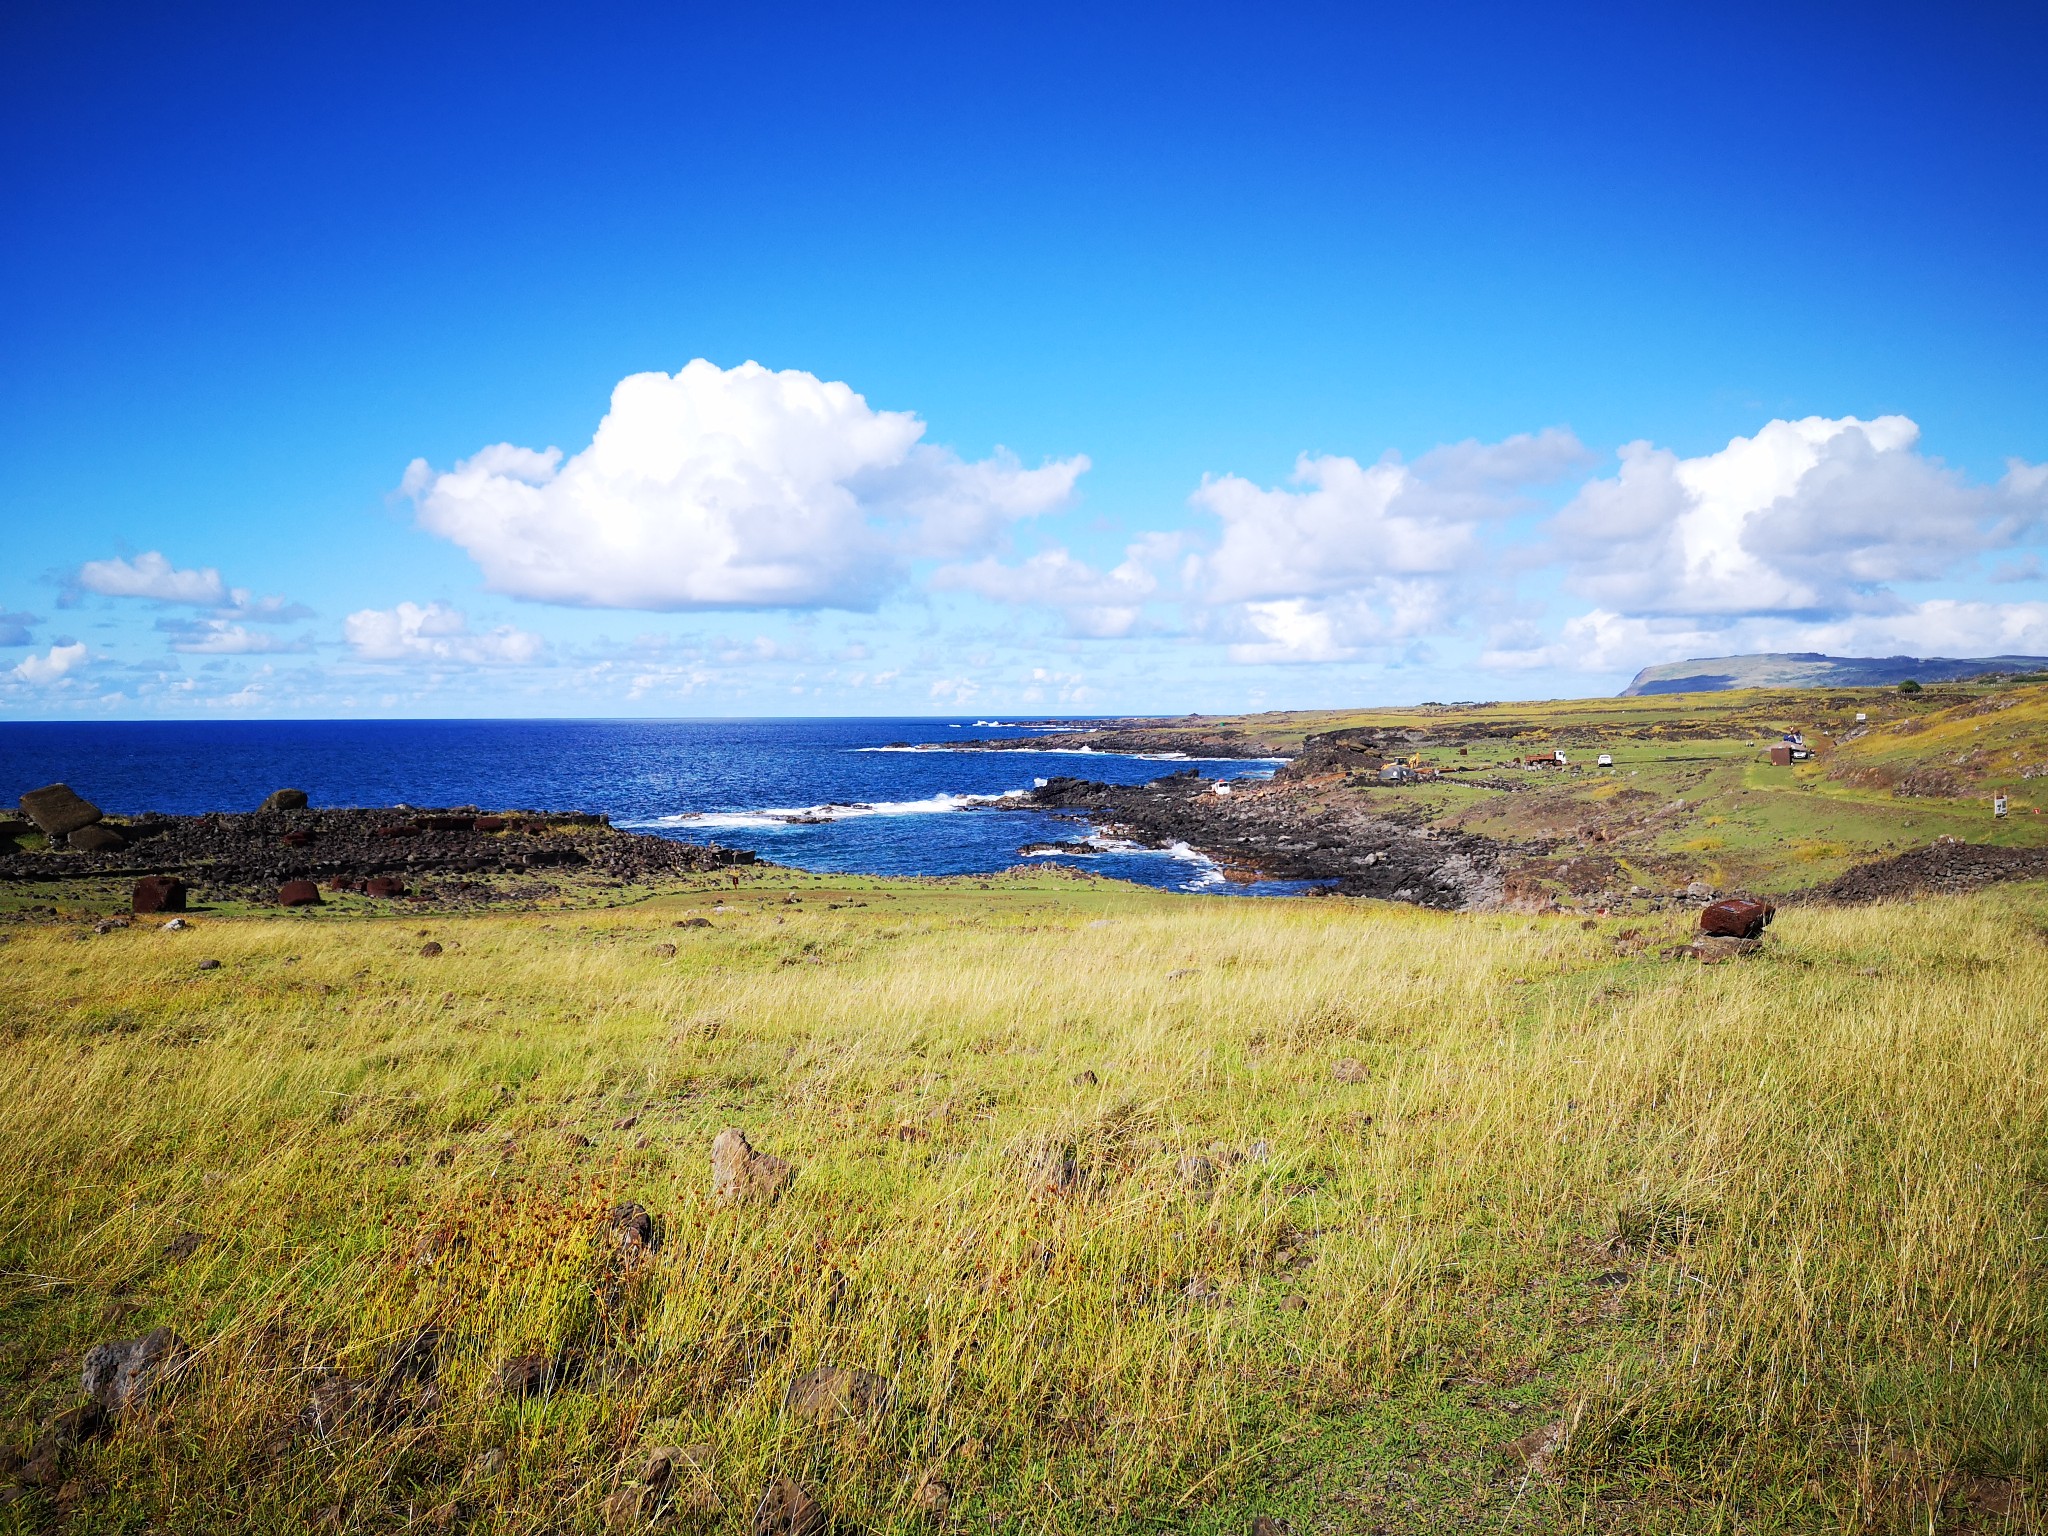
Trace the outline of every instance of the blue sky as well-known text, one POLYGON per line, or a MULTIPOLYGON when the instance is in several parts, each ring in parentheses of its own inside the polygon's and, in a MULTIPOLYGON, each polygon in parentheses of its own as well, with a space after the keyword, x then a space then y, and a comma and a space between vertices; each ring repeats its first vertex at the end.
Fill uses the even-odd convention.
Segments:
POLYGON ((1755 649, 2048 655, 2042 528, 2048 517, 2048 22, 2038 7, 1120 7, 560 7, 78 7, 1 18, 0 166, 11 234, 0 246, 0 712, 8 717, 1166 712, 1606 692, 1650 662, 1755 649))

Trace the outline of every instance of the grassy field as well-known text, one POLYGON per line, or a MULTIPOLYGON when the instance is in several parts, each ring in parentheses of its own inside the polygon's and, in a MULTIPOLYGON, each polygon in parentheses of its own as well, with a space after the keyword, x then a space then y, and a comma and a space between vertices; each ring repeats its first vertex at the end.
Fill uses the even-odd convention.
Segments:
POLYGON ((838 883, 773 872, 610 911, 464 918, 197 918, 188 932, 13 923, 0 947, 0 1362, 18 1451, 77 1396, 83 1351, 168 1324, 196 1351, 177 1384, 0 1509, 0 1530, 592 1532, 651 1446, 691 1446, 698 1463, 657 1527, 746 1531, 767 1478, 787 1473, 860 1531, 1243 1532, 1262 1513, 1303 1532, 2033 1530, 2048 1408, 2042 1361, 2048 1185, 2048 894, 2036 887, 1886 908, 1787 911, 1761 957, 1710 967, 1656 958, 1681 926, 1438 914, 1366 903, 1179 898, 1075 879, 838 883), (728 1125, 798 1169, 776 1204, 723 1208, 710 1199, 709 1142, 728 1125), (822 1424, 788 1410, 789 1383, 825 1365, 875 1372, 887 1400, 822 1424), (630 1199, 659 1218, 661 1246, 639 1261, 612 1234, 608 1213, 630 1199), (547 1366, 536 1394, 508 1393, 502 1368, 520 1359, 547 1366))

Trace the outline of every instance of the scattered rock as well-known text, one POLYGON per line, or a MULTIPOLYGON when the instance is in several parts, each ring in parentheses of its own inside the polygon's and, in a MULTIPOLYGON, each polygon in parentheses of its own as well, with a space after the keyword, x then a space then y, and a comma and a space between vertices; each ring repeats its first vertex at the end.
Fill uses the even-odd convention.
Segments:
POLYGON ((682 928, 710 928, 714 926, 708 918, 697 916, 677 921, 674 926, 682 928))
POLYGON ((65 836, 66 845, 75 850, 91 853, 110 852, 121 850, 127 846, 127 840, 115 829, 101 822, 96 822, 76 829, 65 836))
POLYGON ((176 932, 188 930, 192 925, 181 917, 175 917, 168 922, 164 924, 161 931, 170 932, 176 932))
POLYGON ((114 918, 108 918, 95 923, 92 931, 97 935, 103 936, 113 932, 127 929, 130 925, 126 920, 114 918))
POLYGON ((423 958, 429 958, 441 956, 444 952, 443 946, 437 941, 430 941, 419 948, 418 955, 423 958))
POLYGON ((221 963, 218 959, 208 958, 198 962, 197 969, 201 971, 211 971, 221 968, 221 963))
POLYGON ((911 1504, 921 1512, 936 1519, 945 1517, 950 1510, 952 1494, 949 1485, 928 1473, 918 1483, 912 1495, 911 1504))
POLYGON ((1085 1070, 1072 1077, 1072 1084, 1076 1087, 1092 1087, 1099 1085, 1099 1078, 1093 1070, 1085 1070))
POLYGON ((795 1170, 782 1159, 755 1151, 743 1131, 737 1128, 726 1128, 715 1138, 711 1148, 713 1198, 724 1205, 774 1201, 796 1178, 795 1170))
POLYGON ((408 894, 408 887, 402 879, 394 876, 374 876, 363 883, 363 894, 373 898, 388 899, 401 898, 408 894))
POLYGON ((1182 1295, 1191 1302, 1206 1304, 1214 1304, 1225 1300, 1226 1292, 1207 1276, 1196 1274, 1188 1277, 1182 1287, 1182 1295))
POLYGON ((1031 1185, 1034 1194, 1062 1197, 1080 1193, 1086 1182, 1076 1151, 1072 1146, 1047 1149, 1033 1159, 1031 1185))
POLYGON ((796 1377, 786 1390, 783 1407, 789 1416, 813 1424, 825 1424, 869 1418, 886 1410, 894 1394, 889 1379, 859 1368, 822 1367, 796 1377))
POLYGON ((138 1338, 95 1345, 84 1358, 81 1381, 84 1392, 111 1415, 117 1416, 159 1388, 171 1384, 189 1361, 191 1349, 169 1327, 160 1327, 138 1338))
POLYGON ((135 914, 185 911, 187 900, 187 889, 183 880, 170 876, 148 876, 136 881, 131 894, 131 908, 135 914))
POLYGON ((1530 1431, 1510 1442, 1504 1448, 1506 1455, 1521 1464, 1527 1476, 1532 1479, 1547 1474, 1557 1449, 1564 1439, 1567 1426, 1563 1420, 1557 1420, 1530 1431))
POLYGON ((677 946, 671 942, 663 942, 652 945, 652 953, 659 958, 671 958, 677 953, 677 946))
POLYGON ((1355 1058, 1344 1058, 1337 1062, 1333 1069, 1333 1075, 1338 1082, 1354 1084, 1369 1081, 1371 1074, 1369 1068, 1355 1058))
POLYGON ((1631 1277, 1626 1271, 1612 1270, 1593 1276, 1589 1282, 1594 1288, 1611 1289, 1625 1286, 1631 1277))
POLYGON ((609 1224, 623 1253, 633 1255, 658 1249, 663 1235, 661 1225, 640 1203, 628 1201, 615 1206, 610 1215, 609 1224))
POLYGON ((71 832, 101 820, 104 812, 76 794, 67 784, 57 783, 22 794, 18 800, 21 810, 45 836, 53 840, 65 837, 71 832))
POLYGON ((575 1379, 574 1363, 565 1357, 552 1357, 534 1354, 515 1357, 503 1363, 493 1375, 491 1385, 493 1393, 501 1398, 517 1400, 545 1395, 575 1379))
POLYGON ((1687 884, 1683 891, 1684 897, 1691 900, 1711 901, 1716 894, 1713 886, 1707 882, 1695 880, 1687 884))
POLYGON ((1251 1524, 1249 1536, 1288 1536, 1289 1528, 1287 1524, 1272 1517, 1263 1514, 1254 1518, 1251 1524))
POLYGON ((292 788, 281 788, 268 795, 259 806, 259 812, 280 812, 306 809, 308 798, 304 791, 292 788))
POLYGON ((1757 940, 1775 915, 1775 908, 1770 903, 1747 897, 1737 896, 1718 900, 1702 908, 1699 914, 1699 930, 1704 935, 1757 940))
POLYGON ((769 1481, 753 1514, 750 1527, 751 1536, 823 1536, 828 1524, 826 1512, 807 1491, 789 1477, 778 1475, 769 1481))
POLYGON ((291 907, 319 905, 323 902, 318 887, 312 880, 289 880, 278 887, 276 900, 280 906, 291 907))
POLYGON ((508 1463, 508 1459, 504 1451, 498 1448, 491 1448, 478 1457, 471 1465, 471 1475, 481 1479, 493 1478, 502 1472, 508 1463))
POLYGON ((612 1125, 612 1129, 616 1131, 623 1131, 633 1129, 638 1123, 638 1113, 630 1113, 615 1120, 612 1125))
POLYGON ((586 1149, 594 1145, 590 1137, 579 1132, 570 1132, 564 1133, 563 1140, 565 1145, 572 1149, 586 1149))
POLYGON ((1308 1305, 1306 1298, 1296 1294, 1290 1294, 1282 1297, 1277 1304, 1280 1311, 1291 1313, 1298 1313, 1306 1310, 1308 1305))
POLYGON ((1179 1161, 1177 1170, 1182 1185, 1192 1191, 1205 1192, 1213 1189, 1217 1178, 1216 1167, 1209 1157, 1198 1154, 1182 1157, 1179 1161))
POLYGON ((206 1240, 206 1234, 196 1231, 185 1231, 177 1234, 167 1241, 162 1251, 163 1258, 169 1262, 181 1262, 196 1253, 206 1240))
POLYGON ((1271 1154, 1270 1142, 1262 1139, 1253 1142, 1247 1151, 1246 1156, 1248 1160, 1254 1163, 1264 1163, 1270 1160, 1271 1154))

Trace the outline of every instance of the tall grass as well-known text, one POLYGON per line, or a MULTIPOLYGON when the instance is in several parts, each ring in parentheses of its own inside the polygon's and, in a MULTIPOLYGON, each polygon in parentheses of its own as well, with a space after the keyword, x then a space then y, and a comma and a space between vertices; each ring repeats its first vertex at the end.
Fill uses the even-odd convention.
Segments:
POLYGON ((210 921, 185 934, 17 928, 0 951, 0 1370, 18 1386, 18 1438, 72 1399, 85 1346, 168 1323, 200 1350, 197 1366, 153 1415, 81 1454, 64 1508, 91 1530, 391 1529, 428 1521, 495 1533, 596 1529, 601 1499, 651 1444, 706 1444, 719 1508, 675 1519, 741 1530, 766 1477, 786 1471, 867 1531, 929 1528, 911 1495, 928 1476, 951 1488, 950 1521, 998 1531, 1221 1528, 1265 1507, 1338 1529, 1360 1496, 1315 1474, 1361 1413, 1413 1414, 1476 1502, 1379 1514, 1387 1529, 1925 1530, 1954 1515, 1974 1476, 2031 1480, 2043 1463, 2042 1244, 2048 1241, 2048 962, 2038 893, 1781 916, 1766 956, 1711 968, 1617 954, 1612 928, 1331 902, 1196 901, 1005 885, 862 890, 863 908, 768 905, 677 931, 675 903, 603 915, 432 920, 445 954, 421 958, 418 922, 210 921), (728 1124, 801 1171, 774 1206, 725 1210, 709 1199, 708 1142, 728 1124), (821 1427, 784 1412, 790 1380, 822 1364, 865 1368, 894 1384, 886 1411, 821 1427), (306 1422, 314 1392, 391 1381, 395 1348, 432 1327, 439 1370, 370 1411, 306 1422), (1533 1471, 1497 1455, 1497 1419, 1461 1413, 1477 1392, 1563 1426, 1533 1471), (664 1240, 646 1263, 621 1254, 607 1217, 625 1199, 657 1213, 664 1240), (519 1356, 560 1367, 550 1391, 509 1399, 495 1373, 519 1356))

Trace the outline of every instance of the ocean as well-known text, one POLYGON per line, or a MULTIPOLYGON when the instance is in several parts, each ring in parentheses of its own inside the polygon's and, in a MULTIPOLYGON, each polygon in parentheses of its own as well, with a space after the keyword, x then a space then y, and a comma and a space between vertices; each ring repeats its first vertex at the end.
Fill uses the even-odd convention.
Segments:
POLYGON ((621 828, 754 850, 763 859, 811 871, 926 876, 983 874, 1024 863, 1021 845, 1094 837, 1091 852, 1048 860, 1168 890, 1287 896, 1310 888, 1298 882, 1227 883, 1214 863, 1188 848, 1145 850, 1101 835, 1085 824, 1015 806, 1036 781, 1063 773, 1128 785, 1194 765, 1208 777, 1266 777, 1276 763, 1068 752, 922 750, 970 739, 1031 739, 1044 729, 980 720, 795 719, 708 721, 468 721, 62 722, 0 724, 0 790, 9 804, 24 790, 61 780, 112 814, 249 810, 279 786, 304 789, 315 806, 449 805, 604 812, 621 828))

